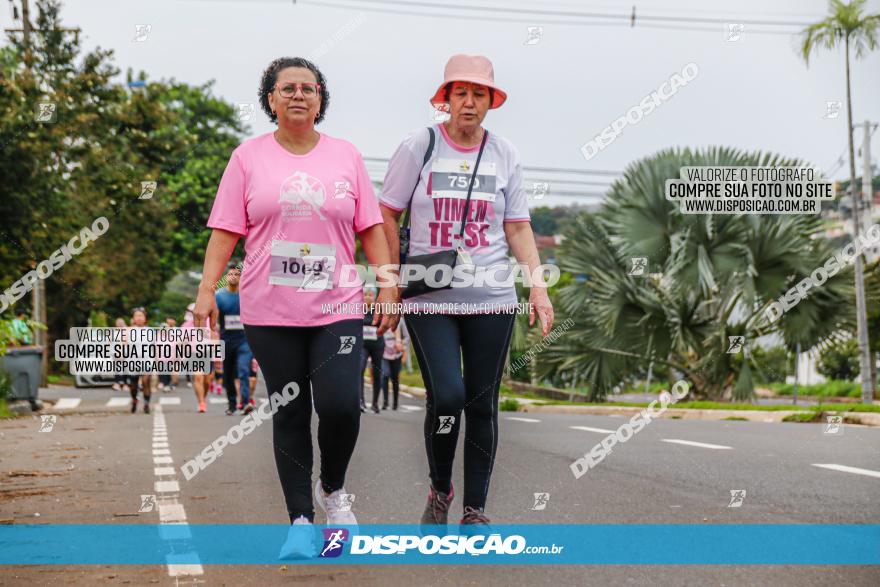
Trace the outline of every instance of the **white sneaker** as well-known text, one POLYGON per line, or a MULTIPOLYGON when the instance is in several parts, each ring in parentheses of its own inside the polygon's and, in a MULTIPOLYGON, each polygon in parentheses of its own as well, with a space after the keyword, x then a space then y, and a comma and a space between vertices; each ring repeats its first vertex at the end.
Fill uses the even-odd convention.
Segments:
POLYGON ((340 525, 347 526, 352 526, 351 533, 357 533, 358 529, 358 524, 354 515, 351 511, 351 501, 347 499, 348 495, 343 488, 335 491, 329 495, 325 495, 319 478, 316 483, 314 495, 316 503, 323 509, 327 517, 326 525, 336 526, 340 525))
POLYGON ((317 549, 314 538, 314 525, 304 516, 300 516, 291 524, 285 543, 283 544, 279 553, 279 560, 286 560, 316 558, 317 554, 317 549))

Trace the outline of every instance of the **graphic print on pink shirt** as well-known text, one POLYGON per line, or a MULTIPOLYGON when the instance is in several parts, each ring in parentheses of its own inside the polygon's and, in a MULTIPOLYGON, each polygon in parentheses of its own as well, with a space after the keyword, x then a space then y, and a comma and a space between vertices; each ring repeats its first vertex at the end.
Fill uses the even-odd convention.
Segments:
POLYGON ((282 215, 286 222, 292 220, 311 220, 313 211, 320 220, 327 220, 322 211, 325 200, 326 189, 320 179, 311 176, 304 172, 298 171, 285 179, 280 188, 280 199, 282 210, 282 215))

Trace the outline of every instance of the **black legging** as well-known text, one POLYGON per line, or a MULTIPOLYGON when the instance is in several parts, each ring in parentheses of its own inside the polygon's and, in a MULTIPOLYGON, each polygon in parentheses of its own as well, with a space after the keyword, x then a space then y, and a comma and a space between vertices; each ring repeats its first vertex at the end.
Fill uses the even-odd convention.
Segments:
POLYGON ((264 374, 269 395, 281 392, 285 385, 293 381, 299 385, 300 392, 297 398, 279 409, 273 418, 273 441, 276 464, 291 522, 300 516, 314 520, 311 480, 313 461, 313 451, 311 430, 312 400, 319 418, 318 441, 320 452, 320 477, 324 490, 329 493, 343 487, 346 472, 359 432, 359 387, 361 383, 358 371, 362 342, 362 319, 352 319, 314 327, 244 326, 247 340, 264 374), (350 348, 343 344, 343 337, 354 342, 350 348))
MULTIPOLYGON (((384 341, 380 338, 379 342, 373 341, 365 341, 363 348, 362 359, 360 368, 361 384, 361 388, 363 387, 362 382, 363 374, 368 357, 371 362, 373 397, 372 402, 373 410, 377 410, 378 406, 379 392, 381 388, 382 372, 382 365, 384 349, 384 341)), ((384 396, 384 406, 388 403, 387 389, 384 396)), ((361 391, 361 400, 363 400, 363 394, 361 391)))
POLYGON ((401 370, 402 356, 395 359, 385 359, 385 362, 388 366, 388 376, 383 378, 383 392, 387 405, 387 401, 389 392, 389 380, 391 381, 393 392, 393 397, 392 404, 394 409, 397 409, 398 405, 399 393, 400 386, 399 375, 401 370))
POLYGON ((466 418, 464 456, 464 506, 484 508, 498 442, 498 392, 515 316, 510 314, 453 315, 433 314, 408 314, 406 319, 427 391, 424 430, 430 478, 435 489, 445 493, 449 492, 462 409, 466 418), (438 434, 441 418, 456 417, 449 433, 438 434))

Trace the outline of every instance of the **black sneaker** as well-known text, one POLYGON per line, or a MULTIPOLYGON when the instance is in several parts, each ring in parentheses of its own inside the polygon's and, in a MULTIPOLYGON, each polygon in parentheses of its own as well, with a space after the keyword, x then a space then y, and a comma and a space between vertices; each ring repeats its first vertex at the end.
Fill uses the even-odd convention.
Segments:
POLYGON ((437 491, 432 486, 430 487, 427 502, 420 521, 420 525, 422 533, 430 533, 439 530, 438 526, 445 528, 447 524, 449 508, 454 498, 454 489, 450 484, 450 492, 447 494, 437 491))
POLYGON ((149 402, 145 402, 144 405, 144 412, 145 414, 149 414, 150 412, 150 406, 149 402))

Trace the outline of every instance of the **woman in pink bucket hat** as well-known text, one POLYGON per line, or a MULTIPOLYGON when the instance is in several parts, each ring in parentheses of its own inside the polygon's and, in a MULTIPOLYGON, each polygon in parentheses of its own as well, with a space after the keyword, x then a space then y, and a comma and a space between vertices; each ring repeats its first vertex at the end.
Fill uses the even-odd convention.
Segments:
MULTIPOLYGON (((498 441, 498 393, 518 304, 515 286, 518 266, 509 263, 508 248, 531 277, 543 274, 532 231, 519 154, 511 143, 481 126, 489 110, 504 105, 508 95, 495 83, 493 64, 484 56, 458 54, 448 60, 443 81, 430 100, 435 107, 446 103, 449 120, 412 133, 400 144, 389 163, 380 200, 393 260, 402 259, 401 282, 404 286, 412 269, 427 267, 425 281, 408 284, 403 292, 404 312, 427 391, 424 431, 431 484, 421 522, 425 532, 443 531, 454 496, 451 478, 462 412, 465 420, 463 515, 460 525, 488 525, 485 507, 498 441), (433 270, 450 268, 439 280, 433 270), (406 210, 402 230, 397 223, 406 210), (459 272, 463 267, 472 278, 459 272)), ((545 337, 553 324, 553 310, 542 278, 530 290, 530 325, 539 316, 545 337)))

